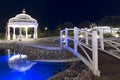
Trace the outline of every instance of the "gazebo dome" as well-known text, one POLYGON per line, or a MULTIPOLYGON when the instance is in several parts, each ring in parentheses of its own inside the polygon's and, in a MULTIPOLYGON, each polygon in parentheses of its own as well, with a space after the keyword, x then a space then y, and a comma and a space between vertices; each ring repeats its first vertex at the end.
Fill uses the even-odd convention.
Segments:
POLYGON ((26 11, 24 9, 22 13, 17 15, 14 17, 9 19, 9 23, 12 24, 17 24, 19 23, 28 24, 26 23, 30 24, 31 23, 38 24, 36 19, 32 18, 30 15, 26 14, 26 11))

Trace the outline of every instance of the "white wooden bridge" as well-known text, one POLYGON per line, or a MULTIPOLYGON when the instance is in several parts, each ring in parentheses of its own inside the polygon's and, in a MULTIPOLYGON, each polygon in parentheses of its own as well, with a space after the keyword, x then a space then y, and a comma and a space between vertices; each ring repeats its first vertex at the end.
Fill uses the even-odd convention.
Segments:
POLYGON ((95 75, 100 76, 100 72, 101 72, 99 69, 99 65, 104 62, 99 62, 101 61, 103 61, 101 56, 100 58, 99 54, 100 56, 102 51, 102 54, 103 58, 106 54, 113 59, 113 57, 116 58, 119 63, 120 63, 120 43, 110 40, 104 39, 103 32, 102 28, 101 30, 91 29, 92 30, 85 29, 81 30, 76 27, 73 28, 66 28, 63 30, 61 30, 60 35, 60 41, 61 47, 63 47, 70 51, 75 55, 85 64, 86 64, 93 73, 95 75), (98 39, 98 33, 100 37, 98 39), (109 56, 110 55, 112 56, 109 56), (99 58, 99 61, 98 60, 99 58))

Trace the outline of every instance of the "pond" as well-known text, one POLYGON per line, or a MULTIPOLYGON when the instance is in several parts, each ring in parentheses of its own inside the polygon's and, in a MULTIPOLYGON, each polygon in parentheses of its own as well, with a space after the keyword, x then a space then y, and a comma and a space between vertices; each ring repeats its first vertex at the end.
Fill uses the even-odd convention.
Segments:
POLYGON ((57 73, 62 71, 66 69, 68 67, 68 63, 55 63, 45 62, 33 61, 27 60, 27 56, 26 55, 18 54, 18 53, 16 54, 12 53, 8 54, 5 52, 0 50, 0 80, 46 80, 51 77, 57 73))

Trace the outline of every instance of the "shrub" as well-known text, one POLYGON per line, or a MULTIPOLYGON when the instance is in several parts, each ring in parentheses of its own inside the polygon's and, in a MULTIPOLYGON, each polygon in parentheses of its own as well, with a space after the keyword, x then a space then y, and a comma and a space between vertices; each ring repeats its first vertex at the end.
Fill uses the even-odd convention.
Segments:
POLYGON ((104 38, 107 38, 114 37, 112 33, 104 33, 104 38))

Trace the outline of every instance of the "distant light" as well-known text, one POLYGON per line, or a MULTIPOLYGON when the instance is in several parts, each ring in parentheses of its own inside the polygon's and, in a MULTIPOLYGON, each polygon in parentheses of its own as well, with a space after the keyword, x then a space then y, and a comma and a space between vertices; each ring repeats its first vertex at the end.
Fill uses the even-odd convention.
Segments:
POLYGON ((97 34, 97 38, 100 38, 99 34, 98 36, 97 34))
POLYGON ((49 28, 45 27, 45 31, 46 30, 49 28))
POLYGON ((65 43, 66 43, 66 39, 64 38, 67 36, 63 35, 62 36, 62 42, 65 43))
POLYGON ((65 38, 65 35, 62 35, 62 38, 65 38))
POLYGON ((58 30, 61 30, 61 28, 58 28, 58 30))
POLYGON ((66 43, 66 40, 64 38, 63 43, 66 43))
POLYGON ((115 34, 115 37, 118 38, 119 36, 119 34, 115 34))
POLYGON ((79 35, 79 38, 82 38, 83 36, 84 35, 79 35))

